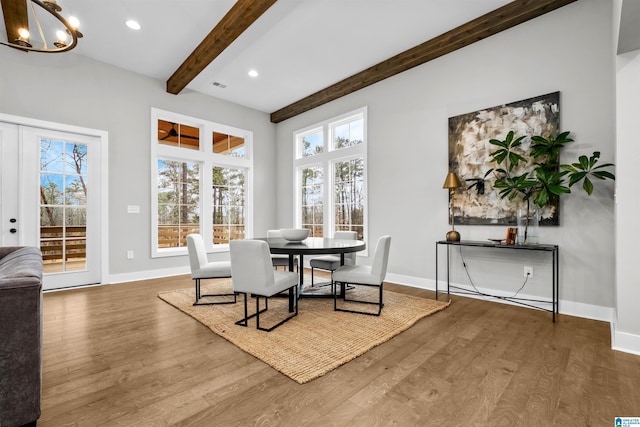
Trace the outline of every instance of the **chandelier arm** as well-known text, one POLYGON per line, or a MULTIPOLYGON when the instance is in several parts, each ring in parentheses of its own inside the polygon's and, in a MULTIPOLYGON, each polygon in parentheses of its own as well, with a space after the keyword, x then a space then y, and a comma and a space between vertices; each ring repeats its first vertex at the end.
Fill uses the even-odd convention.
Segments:
POLYGON ((40 36, 43 42, 43 50, 48 50, 47 42, 41 26, 40 20, 37 14, 35 9, 34 2, 31 2, 30 5, 33 12, 34 18, 35 21, 40 34, 40 36))
MULTIPOLYGON (((67 33, 71 35, 72 40, 69 44, 63 47, 49 48, 46 46, 46 42, 43 35, 42 37, 45 44, 44 48, 38 48, 23 46, 13 43, 0 41, 0 44, 24 51, 30 51, 48 53, 58 53, 68 51, 72 49, 77 45, 79 32, 63 17, 56 11, 48 7, 39 0, 30 0, 31 2, 36 4, 52 15, 65 26, 67 33)), ((36 19, 39 27, 39 21, 36 14, 36 19)))

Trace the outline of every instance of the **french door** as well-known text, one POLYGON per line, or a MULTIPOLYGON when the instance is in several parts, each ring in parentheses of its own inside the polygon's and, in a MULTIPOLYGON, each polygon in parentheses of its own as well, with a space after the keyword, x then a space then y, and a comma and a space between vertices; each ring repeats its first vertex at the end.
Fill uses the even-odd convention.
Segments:
POLYGON ((39 246, 43 257, 43 286, 45 290, 99 283, 101 279, 101 183, 100 138, 82 134, 0 122, 0 146, 1 178, 0 186, 2 231, 0 237, 3 246, 12 245, 39 246))

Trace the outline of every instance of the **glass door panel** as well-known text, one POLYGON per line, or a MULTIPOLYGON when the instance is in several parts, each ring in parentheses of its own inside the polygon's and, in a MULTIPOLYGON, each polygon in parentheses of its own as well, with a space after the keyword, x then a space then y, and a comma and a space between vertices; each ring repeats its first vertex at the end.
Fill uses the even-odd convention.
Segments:
POLYGON ((83 144, 43 138, 40 141, 40 245, 43 255, 43 273, 74 271, 83 271, 87 269, 86 245, 87 231, 87 157, 87 145, 83 144))

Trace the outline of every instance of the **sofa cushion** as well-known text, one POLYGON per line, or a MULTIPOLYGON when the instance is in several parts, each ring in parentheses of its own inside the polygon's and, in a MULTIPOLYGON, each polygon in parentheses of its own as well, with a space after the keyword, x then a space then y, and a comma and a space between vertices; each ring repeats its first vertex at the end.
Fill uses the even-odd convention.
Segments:
POLYGON ((42 277, 42 259, 40 249, 33 247, 22 247, 8 254, 4 257, 0 259, 0 280, 4 281, 7 279, 34 279, 39 282, 42 277))

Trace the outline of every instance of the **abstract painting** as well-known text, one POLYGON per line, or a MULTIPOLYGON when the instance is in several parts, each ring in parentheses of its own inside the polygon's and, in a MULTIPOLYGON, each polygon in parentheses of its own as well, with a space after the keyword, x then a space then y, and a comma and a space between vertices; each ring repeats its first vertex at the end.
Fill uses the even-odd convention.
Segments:
MULTIPOLYGON (((501 199, 493 186, 495 178, 491 173, 485 177, 486 172, 497 166, 489 154, 498 148, 488 142, 492 139, 503 140, 509 131, 514 130, 516 137, 526 135, 521 147, 523 151, 528 151, 531 141, 530 137, 536 135, 547 137, 558 134, 560 128, 559 91, 528 99, 464 114, 449 118, 449 170, 457 173, 464 187, 457 190, 453 202, 453 213, 456 224, 479 225, 493 224, 498 225, 515 224, 518 207, 527 207, 520 198, 515 200, 501 199)), ((559 207, 557 201, 540 212, 540 225, 557 225, 559 221, 559 207)))

